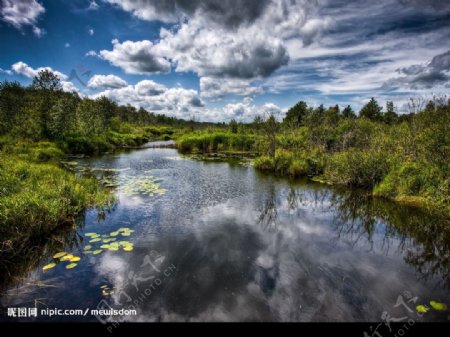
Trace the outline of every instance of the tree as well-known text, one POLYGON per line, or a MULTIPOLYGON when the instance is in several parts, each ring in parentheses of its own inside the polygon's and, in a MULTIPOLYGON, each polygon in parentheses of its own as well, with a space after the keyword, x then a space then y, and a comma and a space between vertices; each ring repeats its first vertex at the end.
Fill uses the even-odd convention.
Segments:
POLYGON ((230 131, 235 134, 238 132, 238 124, 235 119, 232 119, 229 123, 230 131))
POLYGON ((288 110, 286 116, 283 121, 286 124, 292 127, 297 127, 301 126, 304 122, 308 114, 308 107, 305 101, 300 101, 288 110))
POLYGON ((361 109, 360 113, 360 117, 364 117, 374 121, 381 121, 383 118, 382 112, 382 107, 380 107, 377 101, 372 97, 368 103, 361 109))
POLYGON ((268 151, 269 155, 274 159, 275 158, 276 148, 276 136, 279 130, 279 125, 274 115, 272 114, 271 113, 269 117, 264 124, 264 130, 269 142, 269 146, 268 151))
POLYGON ((344 118, 348 118, 352 119, 356 118, 356 115, 350 105, 348 105, 343 109, 342 114, 342 115, 344 118))
POLYGON ((383 117, 385 123, 390 124, 394 124, 398 119, 398 115, 396 114, 394 105, 393 101, 387 101, 386 104, 386 112, 383 117))
POLYGON ((39 71, 37 75, 33 78, 33 81, 31 87, 34 89, 38 90, 61 91, 62 87, 60 79, 57 75, 47 69, 46 69, 39 71))

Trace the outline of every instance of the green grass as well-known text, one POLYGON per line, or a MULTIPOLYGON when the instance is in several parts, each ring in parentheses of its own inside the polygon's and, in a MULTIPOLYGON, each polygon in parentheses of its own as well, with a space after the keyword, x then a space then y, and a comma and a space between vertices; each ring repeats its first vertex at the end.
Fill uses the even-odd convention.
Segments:
POLYGON ((255 150, 256 138, 253 134, 238 134, 222 131, 200 131, 202 132, 187 133, 176 139, 177 147, 182 153, 209 153, 231 151, 246 151, 250 152, 255 150))
POLYGON ((96 179, 80 177, 58 166, 58 159, 62 156, 62 152, 55 144, 44 142, 27 144, 19 141, 17 144, 4 146, 0 154, 0 242, 10 241, 14 243, 25 239, 47 235, 60 225, 74 223, 75 219, 86 207, 106 205, 110 200, 109 192, 101 188, 96 179))

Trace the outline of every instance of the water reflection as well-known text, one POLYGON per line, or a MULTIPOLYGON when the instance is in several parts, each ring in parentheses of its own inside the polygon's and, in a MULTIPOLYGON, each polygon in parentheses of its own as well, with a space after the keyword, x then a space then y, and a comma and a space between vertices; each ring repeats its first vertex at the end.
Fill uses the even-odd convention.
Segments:
MULTIPOLYGON (((322 185, 289 181, 259 174, 250 167, 217 162, 206 163, 180 158, 174 149, 149 149, 87 161, 82 164, 112 186, 117 186, 119 200, 114 211, 98 216, 98 212, 88 212, 83 220, 86 231, 108 233, 122 226, 135 229, 133 252, 111 251, 87 258, 76 274, 58 270, 43 274, 38 267, 58 250, 82 250, 84 229, 59 234, 48 243, 36 243, 30 253, 22 250, 19 256, 3 255, 1 260, 21 272, 1 267, 3 289, 11 289, 1 299, 1 306, 29 302, 45 296, 47 305, 61 307, 94 308, 100 304, 117 308, 135 306, 139 315, 125 318, 132 321, 347 321, 378 320, 386 309, 394 316, 399 309, 393 307, 399 295, 406 290, 427 304, 429 300, 439 300, 449 304, 449 228, 448 219, 383 200, 371 198, 360 192, 328 188, 322 185), (124 176, 140 178, 149 175, 156 178, 168 193, 155 195, 120 193, 124 176), (56 284, 55 288, 35 288, 31 291, 22 291, 16 277, 31 274, 24 284, 30 280, 56 284)), ((430 312, 422 320, 441 320, 446 318, 430 312)))

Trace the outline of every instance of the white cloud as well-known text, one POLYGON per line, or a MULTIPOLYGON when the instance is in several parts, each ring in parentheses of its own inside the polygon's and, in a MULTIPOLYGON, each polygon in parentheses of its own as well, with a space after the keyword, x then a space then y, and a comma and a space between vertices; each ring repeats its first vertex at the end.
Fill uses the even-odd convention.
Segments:
POLYGON ((40 15, 44 13, 45 9, 38 1, 34 0, 2 0, 0 3, 0 18, 4 21, 10 24, 17 29, 21 29, 25 26, 33 26, 33 31, 34 29, 36 35, 41 34, 42 30, 35 26, 40 15))
POLYGON ((87 84, 88 87, 93 88, 119 88, 127 86, 127 82, 119 77, 114 75, 96 75, 92 76, 87 84))
POLYGON ((95 0, 92 0, 89 5, 88 10, 98 10, 100 6, 97 4, 95 0))
POLYGON ((135 74, 142 74, 154 72, 168 72, 170 69, 170 62, 154 53, 154 46, 151 41, 145 40, 136 42, 128 41, 121 43, 116 39, 112 40, 113 47, 113 51, 103 50, 99 52, 101 58, 109 61, 113 65, 122 68, 126 73, 135 74))
POLYGON ((88 51, 85 55, 86 56, 98 56, 97 52, 93 50, 88 51))
POLYGON ((88 30, 88 34, 92 36, 93 36, 95 32, 94 33, 94 29, 91 28, 88 30))
POLYGON ((0 68, 0 73, 3 73, 8 75, 12 75, 12 71, 11 70, 7 70, 0 68))
POLYGON ((32 30, 35 35, 39 38, 40 38, 46 34, 46 30, 38 27, 37 26, 33 26, 32 30))
POLYGON ((189 115, 203 108, 204 104, 198 95, 197 91, 191 89, 177 88, 169 88, 150 80, 143 80, 134 85, 129 85, 121 88, 109 89, 94 95, 93 98, 105 96, 121 104, 129 104, 136 107, 142 107, 150 111, 162 113, 180 118, 188 118, 189 115))
POLYGON ((69 48, 71 46, 70 43, 66 42, 64 46, 65 48, 69 48))
POLYGON ((247 80, 235 79, 204 77, 200 77, 200 89, 202 97, 222 97, 226 95, 231 94, 242 96, 249 96, 259 94, 261 94, 263 91, 262 87, 257 85, 253 85, 251 81, 247 80))
POLYGON ((61 81, 62 89, 63 91, 70 92, 74 92, 78 93, 80 92, 79 90, 72 82, 68 81, 61 81))
POLYGON ((19 61, 11 66, 11 68, 15 73, 26 76, 26 77, 31 78, 35 77, 41 70, 48 70, 52 72, 60 78, 60 80, 67 80, 67 76, 64 74, 51 68, 52 67, 40 67, 35 69, 31 67, 27 64, 21 61, 19 61))

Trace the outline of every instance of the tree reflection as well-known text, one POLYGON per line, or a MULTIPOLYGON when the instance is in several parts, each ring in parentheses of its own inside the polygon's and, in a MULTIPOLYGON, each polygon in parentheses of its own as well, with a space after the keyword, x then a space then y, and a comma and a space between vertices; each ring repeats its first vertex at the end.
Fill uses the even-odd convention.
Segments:
POLYGON ((403 253, 405 262, 413 266, 425 280, 434 275, 438 276, 442 285, 446 287, 450 286, 450 279, 449 275, 450 269, 449 259, 450 253, 450 227, 449 219, 441 215, 431 213, 427 211, 408 206, 404 206, 387 200, 371 197, 367 194, 355 191, 340 191, 333 194, 330 199, 331 203, 330 207, 336 211, 333 222, 339 238, 350 239, 355 245, 359 241, 365 239, 370 243, 372 250, 375 242, 381 241, 380 249, 387 254, 392 244, 396 244, 398 250, 403 253), (382 236, 381 240, 377 236, 382 236))

